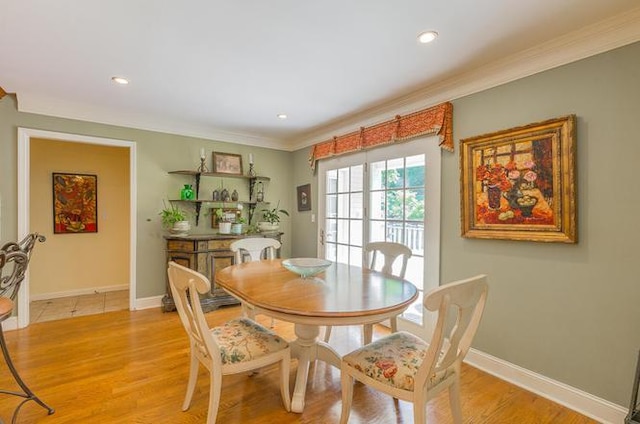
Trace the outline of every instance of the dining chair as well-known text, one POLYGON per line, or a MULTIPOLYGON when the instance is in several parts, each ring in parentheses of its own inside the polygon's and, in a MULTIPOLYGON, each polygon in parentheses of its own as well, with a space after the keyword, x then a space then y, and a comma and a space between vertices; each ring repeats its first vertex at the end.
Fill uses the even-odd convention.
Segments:
POLYGON ((199 301, 190 302, 189 299, 198 299, 200 294, 210 293, 210 281, 202 274, 173 262, 169 262, 168 269, 169 283, 179 316, 190 340, 190 368, 186 394, 182 408, 184 412, 189 408, 197 381, 199 364, 203 365, 209 372, 210 380, 210 391, 207 424, 215 424, 220 400, 223 375, 234 374, 258 369, 268 365, 279 363, 280 371, 280 390, 285 410, 290 411, 291 406, 289 390, 290 348, 288 342, 270 330, 247 318, 234 319, 214 328, 209 328, 199 301))
MULTIPOLYGON (((412 255, 411 249, 403 244, 394 242, 371 242, 365 245, 365 262, 364 266, 373 270, 378 270, 383 273, 401 278, 405 277, 408 262, 412 255), (399 273, 394 273, 393 266, 398 256, 402 260, 399 273), (382 267, 378 262, 381 257, 382 267)), ((363 344, 367 344, 372 341, 373 329, 373 324, 365 324, 363 327, 363 344)), ((397 330, 397 317, 389 318, 391 330, 394 334, 397 330)), ((331 335, 331 327, 325 327, 324 341, 328 343, 331 335)))
MULTIPOLYGON (((260 261, 263 257, 266 259, 274 259, 276 256, 276 251, 281 247, 281 243, 277 240, 272 238, 263 238, 252 237, 237 240, 230 244, 230 248, 234 255, 234 263, 237 264, 249 261, 260 261)), ((255 310, 253 306, 243 302, 242 307, 243 315, 251 319, 255 320, 255 310)), ((275 322, 272 317, 271 326, 273 328, 275 322)))
POLYGON ((22 392, 0 390, 0 393, 21 397, 25 399, 15 408, 11 423, 16 423, 20 409, 27 401, 33 401, 45 408, 49 415, 54 414, 54 409, 45 404, 23 381, 14 365, 9 352, 1 323, 11 316, 15 305, 14 302, 26 273, 35 242, 45 242, 45 237, 36 233, 31 233, 19 242, 13 242, 5 243, 0 249, 0 347, 6 364, 22 392))
POLYGON ((405 331, 393 333, 343 356, 341 363, 342 409, 340 423, 344 424, 348 422, 352 401, 354 379, 396 398, 413 403, 414 424, 422 424, 426 423, 426 403, 443 390, 448 388, 453 420, 455 424, 462 424, 462 414, 460 400, 460 376, 462 362, 470 347, 483 313, 488 291, 487 279, 485 275, 481 275, 441 286, 426 294, 423 303, 425 308, 431 311, 437 311, 437 322, 430 343, 405 331), (449 321, 453 316, 457 317, 453 324, 449 321))

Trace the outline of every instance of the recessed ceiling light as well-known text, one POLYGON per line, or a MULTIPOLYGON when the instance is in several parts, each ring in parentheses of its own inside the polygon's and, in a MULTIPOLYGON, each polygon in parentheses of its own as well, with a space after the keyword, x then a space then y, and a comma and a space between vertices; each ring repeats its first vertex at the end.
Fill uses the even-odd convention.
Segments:
POLYGON ((129 84, 129 80, 123 77, 115 76, 111 78, 113 82, 114 82, 121 85, 125 85, 129 84))
POLYGON ((288 115, 287 117, 287 114, 281 113, 276 116, 280 119, 287 119, 288 115))
POLYGON ((425 44, 431 42, 437 38, 439 34, 435 31, 426 31, 418 35, 418 41, 421 43, 425 44))

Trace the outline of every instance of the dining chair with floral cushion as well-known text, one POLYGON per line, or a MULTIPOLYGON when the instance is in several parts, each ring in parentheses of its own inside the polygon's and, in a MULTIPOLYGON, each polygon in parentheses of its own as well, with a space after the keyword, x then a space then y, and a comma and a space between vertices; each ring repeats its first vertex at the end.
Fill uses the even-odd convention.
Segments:
POLYGON ((480 322, 486 301, 488 290, 487 278, 484 274, 471 278, 444 285, 434 289, 425 295, 423 303, 425 308, 430 311, 437 311, 437 321, 430 343, 410 333, 402 331, 388 335, 344 356, 341 361, 342 409, 340 424, 346 424, 350 415, 353 393, 354 379, 385 393, 395 398, 413 403, 414 424, 422 424, 426 423, 426 403, 444 389, 449 389, 449 398, 454 424, 462 424, 462 413, 460 399, 460 376, 462 362, 470 347, 480 322), (449 322, 453 315, 456 317, 455 323, 449 322))
POLYGON ((186 394, 182 408, 185 412, 190 406, 198 375, 199 363, 209 371, 210 381, 210 391, 207 424, 215 424, 220 400, 223 375, 240 373, 257 369, 269 365, 278 363, 280 367, 280 391, 285 410, 290 411, 291 406, 289 388, 290 350, 288 342, 270 330, 247 318, 234 319, 214 328, 209 328, 199 301, 190 302, 189 299, 198 299, 200 294, 210 293, 210 281, 202 274, 173 262, 169 262, 168 269, 169 283, 179 316, 190 340, 190 368, 186 394))

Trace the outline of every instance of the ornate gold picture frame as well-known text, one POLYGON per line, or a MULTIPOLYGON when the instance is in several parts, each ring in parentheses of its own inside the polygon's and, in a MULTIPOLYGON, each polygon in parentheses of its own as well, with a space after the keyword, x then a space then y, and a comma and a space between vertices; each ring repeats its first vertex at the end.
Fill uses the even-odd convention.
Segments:
POLYGON ((573 243, 577 242, 575 170, 575 115, 568 116, 461 140, 461 206, 462 236, 469 238, 500 239, 573 243))

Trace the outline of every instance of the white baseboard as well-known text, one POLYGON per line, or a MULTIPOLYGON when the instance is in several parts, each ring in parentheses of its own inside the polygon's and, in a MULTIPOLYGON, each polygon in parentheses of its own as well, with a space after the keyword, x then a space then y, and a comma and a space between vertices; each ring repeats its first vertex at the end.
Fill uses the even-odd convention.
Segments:
POLYGON ((108 286, 77 289, 65 291, 40 294, 30 295, 30 301, 34 301, 52 299, 66 297, 83 295, 99 293, 104 292, 126 290, 130 289, 128 283, 123 285, 116 285, 108 286))
POLYGON ((465 362, 475 367, 506 381, 573 410, 604 424, 622 424, 628 411, 623 407, 563 383, 554 380, 472 348, 466 356, 465 362))
POLYGON ((156 296, 152 297, 136 299, 135 306, 136 310, 150 309, 162 306, 162 302, 163 295, 159 295, 161 296, 156 296))

